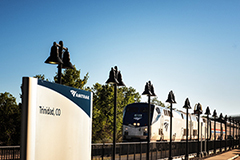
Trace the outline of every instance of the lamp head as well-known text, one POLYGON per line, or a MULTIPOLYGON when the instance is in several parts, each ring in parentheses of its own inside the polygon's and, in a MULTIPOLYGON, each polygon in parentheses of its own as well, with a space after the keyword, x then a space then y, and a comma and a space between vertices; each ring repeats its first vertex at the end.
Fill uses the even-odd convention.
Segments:
POLYGON ((221 114, 220 112, 219 119, 222 123, 223 117, 222 112, 221 114))
POLYGON ((212 116, 214 117, 217 117, 217 113, 215 109, 212 116))
POLYGON ((69 50, 66 50, 63 55, 63 68, 71 69, 75 69, 74 68, 71 62, 70 61, 70 55, 68 51, 69 50))
POLYGON ((117 78, 118 76, 117 81, 120 82, 116 85, 121 86, 125 86, 124 82, 122 80, 122 76, 120 71, 118 71, 117 78))
POLYGON ((225 115, 224 119, 226 122, 228 118, 227 115, 225 115))
POLYGON ((191 109, 190 103, 188 97, 185 101, 185 103, 183 107, 183 108, 187 109, 191 109))
POLYGON ((115 69, 111 68, 111 70, 109 74, 109 79, 105 82, 108 84, 118 84, 119 83, 116 76, 117 74, 117 70, 115 70, 118 68, 114 67, 117 68, 115 69))
POLYGON ((152 95, 150 96, 156 96, 156 94, 155 94, 153 85, 151 85, 151 91, 152 95))
POLYGON ((205 114, 207 115, 211 115, 209 107, 207 106, 205 114))
POLYGON ((150 95, 151 96, 152 95, 151 90, 151 86, 150 85, 152 84, 148 83, 151 81, 147 82, 146 81, 145 89, 143 93, 141 94, 144 95, 150 95))
POLYGON ((63 47, 63 41, 59 41, 59 45, 63 47))
POLYGON ((150 90, 152 94, 151 96, 156 96, 156 93, 155 95, 153 84, 152 85, 151 82, 149 80, 149 84, 151 84, 150 87, 150 90))
POLYGON ((199 103, 195 105, 194 110, 194 114, 202 114, 202 105, 199 103))
POLYGON ((219 118, 222 119, 223 117, 222 113, 220 113, 219 118))
POLYGON ((166 102, 171 103, 176 103, 175 98, 175 97, 172 90, 171 90, 168 95, 168 100, 167 98, 166 102))
POLYGON ((228 118, 230 122, 232 121, 232 117, 231 116, 228 118))
POLYGON ((59 52, 57 47, 56 42, 54 42, 52 47, 51 48, 50 56, 49 56, 45 62, 45 63, 52 64, 63 64, 63 62, 59 56, 59 52))

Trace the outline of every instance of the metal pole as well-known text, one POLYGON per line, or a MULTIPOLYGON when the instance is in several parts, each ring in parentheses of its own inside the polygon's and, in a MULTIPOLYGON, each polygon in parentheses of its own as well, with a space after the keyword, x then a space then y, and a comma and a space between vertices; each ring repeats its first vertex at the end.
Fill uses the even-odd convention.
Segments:
POLYGON ((172 103, 170 103, 170 138, 169 151, 169 160, 172 160, 172 151, 171 153, 172 149, 172 103))
POLYGON ((240 126, 240 122, 238 120, 238 148, 240 148, 240 141, 239 143, 240 139, 239 130, 240 126))
POLYGON ((188 160, 188 109, 187 107, 186 121, 186 148, 185 159, 188 160))
MULTIPOLYGON (((61 80, 62 75, 62 71, 61 73, 62 69, 62 64, 58 64, 58 83, 61 84, 62 84, 62 78, 61 80)), ((63 43, 64 42, 60 41, 58 47, 59 45, 59 56, 61 60, 62 58, 63 44, 63 43)))
POLYGON ((227 149, 227 119, 225 119, 225 152, 227 149))
POLYGON ((147 141, 148 139, 147 146, 147 160, 149 160, 150 145, 150 134, 151 134, 150 130, 151 120, 150 122, 151 117, 150 119, 151 115, 151 108, 150 99, 150 95, 148 95, 148 134, 147 141))
POLYGON ((234 118, 233 121, 233 141, 232 139, 233 143, 232 149, 234 149, 234 127, 235 129, 234 118))
POLYGON ((220 152, 222 152, 222 139, 223 135, 222 124, 222 118, 220 121, 221 125, 221 129, 220 138, 220 152))
POLYGON ((239 144, 240 137, 239 134, 239 125, 240 127, 239 122, 238 120, 238 149, 240 147, 239 144))
POLYGON ((230 134, 229 139, 230 137, 229 142, 230 142, 229 149, 230 150, 232 146, 231 141, 232 143, 231 138, 231 120, 229 120, 230 124, 229 122, 230 126, 230 134))
POLYGON ((216 116, 214 116, 214 154, 216 154, 216 116))
POLYGON ((200 127, 200 111, 198 111, 198 142, 197 140, 198 146, 197 157, 199 157, 200 148, 200 144, 199 139, 200 138, 199 135, 200 131, 199 133, 200 127))
POLYGON ((203 122, 201 122, 200 127, 200 132, 201 130, 200 135, 201 133, 200 140, 201 138, 200 143, 200 156, 202 156, 203 150, 203 137, 202 139, 203 135, 202 134, 203 122))
POLYGON ((209 154, 209 146, 208 148, 209 142, 209 133, 208 135, 209 131, 209 127, 208 129, 209 121, 209 115, 207 113, 207 154, 209 154))
POLYGON ((117 112, 116 114, 117 110, 117 84, 114 84, 114 123, 113 138, 113 152, 112 159, 115 160, 116 148, 116 116, 117 112))

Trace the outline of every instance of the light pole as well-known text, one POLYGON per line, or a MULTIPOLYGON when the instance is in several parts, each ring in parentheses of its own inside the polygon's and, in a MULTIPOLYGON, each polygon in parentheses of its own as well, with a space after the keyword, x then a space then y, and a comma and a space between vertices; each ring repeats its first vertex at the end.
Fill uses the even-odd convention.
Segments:
POLYGON ((70 55, 68 51, 68 48, 63 47, 63 43, 61 40, 58 45, 56 42, 54 42, 52 47, 51 48, 50 56, 49 56, 45 62, 45 63, 52 64, 58 64, 58 82, 56 83, 62 84, 62 79, 61 81, 62 74, 61 72, 62 68, 73 69, 74 69, 74 68, 70 61, 70 55), (65 50, 64 52, 63 54, 63 50, 65 50))
POLYGON ((236 136, 236 142, 239 149, 239 142, 238 144, 239 140, 239 121, 237 119, 236 124, 236 133, 237 131, 236 136))
MULTIPOLYGON (((200 140, 199 142, 200 135, 199 137, 200 133, 200 114, 202 114, 202 107, 200 103, 198 103, 197 105, 196 103, 194 110, 194 114, 197 114, 198 116, 198 148, 197 157, 200 157, 200 140)), ((202 132, 202 129, 201 130, 202 132)))
POLYGON ((232 149, 232 141, 231 136, 232 138, 231 133, 231 123, 232 119, 231 116, 227 119, 229 120, 230 130, 229 139, 230 143, 229 150, 232 149))
POLYGON ((176 103, 175 98, 175 97, 172 91, 170 91, 168 95, 168 100, 167 98, 166 102, 170 103, 170 137, 169 152, 169 160, 170 160, 174 159, 172 157, 171 149, 172 151, 172 115, 173 117, 172 112, 172 104, 175 103, 176 103))
POLYGON ((150 97, 152 96, 156 96, 156 94, 154 92, 154 88, 152 84, 151 85, 151 81, 147 82, 146 81, 145 89, 143 93, 141 94, 143 95, 147 95, 148 97, 148 130, 147 145, 147 160, 149 160, 150 144, 151 127, 150 129, 151 122, 151 110, 150 97))
POLYGON ((228 119, 226 114, 224 118, 225 124, 225 152, 227 149, 227 119, 228 119))
POLYGON ((221 126, 220 140, 220 152, 222 152, 222 140, 223 134, 222 125, 222 121, 223 117, 222 113, 221 114, 220 112, 219 119, 221 126))
MULTIPOLYGON (((206 110, 205 114, 207 115, 207 138, 206 136, 207 140, 207 154, 209 154, 209 115, 211 115, 209 107, 207 107, 206 110)), ((211 126, 210 128, 210 135, 211 133, 211 126)))
POLYGON ((188 160, 188 109, 191 109, 190 103, 188 97, 185 101, 185 103, 183 107, 184 108, 186 109, 186 149, 185 156, 185 160, 188 160))
POLYGON ((232 119, 233 125, 233 141, 232 139, 233 142, 232 149, 234 149, 234 132, 235 126, 234 121, 235 123, 234 119, 235 118, 232 119))
POLYGON ((115 68, 111 68, 111 70, 109 74, 109 79, 105 82, 108 84, 113 84, 114 86, 114 124, 113 128, 114 126, 113 133, 113 152, 112 159, 115 160, 116 148, 116 122, 117 106, 117 86, 125 86, 125 85, 122 80, 122 77, 120 71, 119 72, 117 66, 113 67, 115 68))
POLYGON ((214 154, 216 154, 216 121, 217 113, 215 109, 213 113, 214 121, 214 154))
POLYGON ((240 142, 239 144, 240 139, 239 130, 240 125, 240 121, 238 121, 238 129, 237 127, 238 133, 238 148, 240 148, 240 142))

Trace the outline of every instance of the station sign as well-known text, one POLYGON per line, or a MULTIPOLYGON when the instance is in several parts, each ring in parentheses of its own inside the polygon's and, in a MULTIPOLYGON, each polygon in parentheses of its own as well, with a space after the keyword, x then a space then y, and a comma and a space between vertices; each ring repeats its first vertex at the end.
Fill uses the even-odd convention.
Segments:
POLYGON ((62 85, 29 77, 23 77, 22 88, 22 113, 21 136, 21 160, 45 160, 49 159, 56 160, 74 160, 78 159, 91 160, 91 146, 92 124, 92 93, 90 92, 62 85))

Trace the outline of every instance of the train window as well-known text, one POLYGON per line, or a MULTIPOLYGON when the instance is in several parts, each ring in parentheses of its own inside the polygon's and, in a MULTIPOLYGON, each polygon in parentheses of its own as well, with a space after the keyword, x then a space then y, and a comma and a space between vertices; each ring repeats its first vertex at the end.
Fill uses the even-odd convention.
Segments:
MULTIPOLYGON (((169 112, 168 110, 168 116, 170 116, 171 114, 170 110, 169 112)), ((174 116, 172 116, 172 117, 173 117, 174 116)))
POLYGON ((193 136, 197 136, 197 130, 193 130, 193 136))
POLYGON ((141 109, 140 107, 140 112, 144 113, 148 113, 148 107, 142 107, 141 109))
POLYGON ((156 108, 157 113, 160 114, 161 113, 159 108, 156 108))
POLYGON ((167 116, 168 116, 168 114, 167 110, 164 110, 164 115, 167 116))
MULTIPOLYGON (((186 129, 184 129, 183 137, 184 136, 186 136, 186 129)), ((189 129, 188 128, 188 133, 189 133, 189 129)), ((188 134, 188 135, 189 135, 189 134, 188 134)))
POLYGON ((134 112, 132 113, 137 112, 138 112, 138 108, 136 107, 127 107, 126 111, 129 112, 134 112))

